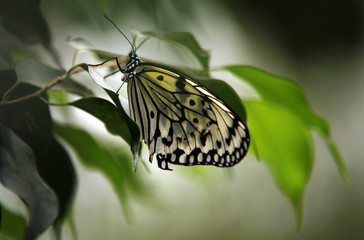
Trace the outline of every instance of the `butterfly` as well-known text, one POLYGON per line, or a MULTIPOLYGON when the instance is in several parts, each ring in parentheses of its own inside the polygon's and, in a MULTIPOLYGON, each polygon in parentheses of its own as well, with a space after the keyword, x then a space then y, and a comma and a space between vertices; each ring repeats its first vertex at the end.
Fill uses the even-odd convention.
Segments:
POLYGON ((247 153, 250 141, 248 128, 242 119, 223 101, 212 92, 192 78, 170 67, 148 62, 142 62, 136 53, 135 47, 113 22, 108 18, 133 47, 126 60, 125 66, 121 67, 117 58, 115 58, 119 71, 123 74, 122 82, 127 84, 127 91, 129 103, 130 116, 136 123, 140 129, 142 138, 149 149, 149 159, 151 163, 155 154, 160 169, 171 170, 170 164, 190 166, 195 165, 212 165, 220 167, 230 167, 240 162, 247 153))

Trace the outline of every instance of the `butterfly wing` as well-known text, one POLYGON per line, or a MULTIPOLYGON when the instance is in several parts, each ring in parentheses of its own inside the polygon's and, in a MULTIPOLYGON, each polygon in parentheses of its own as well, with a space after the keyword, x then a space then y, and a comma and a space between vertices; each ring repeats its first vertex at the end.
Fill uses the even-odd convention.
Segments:
POLYGON ((146 63, 142 63, 135 69, 135 73, 128 79, 128 93, 131 117, 141 129, 143 139, 150 149, 150 162, 155 154, 160 168, 170 170, 168 163, 180 165, 213 165, 221 167, 227 167, 235 165, 246 155, 249 145, 249 131, 243 122, 226 104, 204 87, 192 79, 176 71, 157 65, 146 63))

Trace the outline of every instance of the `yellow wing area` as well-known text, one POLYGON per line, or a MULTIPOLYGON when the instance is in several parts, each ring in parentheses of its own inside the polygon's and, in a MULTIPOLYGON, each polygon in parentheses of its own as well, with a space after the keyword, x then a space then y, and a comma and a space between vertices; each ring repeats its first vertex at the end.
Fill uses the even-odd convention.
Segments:
POLYGON ((239 117, 223 102, 204 87, 192 79, 176 71, 155 64, 142 63, 135 69, 134 74, 128 80, 128 93, 131 115, 132 119, 137 123, 141 130, 143 139, 150 149, 150 162, 155 154, 160 168, 170 170, 169 163, 180 165, 212 165, 222 167, 227 167, 235 165, 246 155, 250 142, 248 129, 239 117))

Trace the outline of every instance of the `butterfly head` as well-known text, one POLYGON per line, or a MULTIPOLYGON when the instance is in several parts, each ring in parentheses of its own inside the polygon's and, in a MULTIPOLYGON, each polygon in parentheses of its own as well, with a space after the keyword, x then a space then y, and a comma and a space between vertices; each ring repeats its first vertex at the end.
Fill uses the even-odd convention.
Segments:
POLYGON ((123 73, 129 73, 133 72, 136 67, 141 63, 140 59, 135 52, 136 51, 131 51, 128 56, 126 61, 126 65, 122 70, 123 73))

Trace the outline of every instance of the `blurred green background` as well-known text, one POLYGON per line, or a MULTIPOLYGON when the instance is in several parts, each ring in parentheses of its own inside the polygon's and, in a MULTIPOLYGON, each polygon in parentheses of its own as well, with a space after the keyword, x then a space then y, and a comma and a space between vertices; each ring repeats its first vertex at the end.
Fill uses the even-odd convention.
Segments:
MULTIPOLYGON (((127 223, 115 193, 103 175, 74 161, 79 181, 74 208, 75 222, 79 239, 324 239, 364 239, 364 167, 362 149, 364 145, 362 121, 364 114, 363 76, 364 72, 363 36, 364 30, 364 5, 362 1, 328 1, 324 0, 294 1, 283 0, 273 1, 234 0, 192 1, 118 1, 96 0, 60 1, 50 0, 40 2, 40 10, 48 26, 49 33, 38 39, 31 33, 38 28, 44 29, 42 20, 35 25, 23 26, 16 25, 24 18, 33 18, 25 14, 33 1, 9 1, 1 0, 2 16, 12 17, 15 28, 22 41, 9 35, 4 28, 0 28, 1 48, 12 43, 14 60, 22 57, 16 46, 26 43, 29 50, 35 52, 52 65, 60 64, 66 69, 71 67, 74 50, 66 41, 67 37, 82 37, 91 43, 94 48, 122 54, 127 54, 131 47, 102 15, 109 15, 128 37, 134 31, 164 29, 172 31, 187 31, 193 33, 203 48, 211 50, 211 66, 238 64, 252 65, 276 74, 294 79, 304 88, 314 109, 331 123, 333 137, 342 153, 352 178, 352 185, 346 185, 342 180, 323 141, 315 136, 315 167, 304 200, 304 224, 301 231, 297 233, 294 212, 288 201, 278 190, 270 173, 264 164, 249 155, 244 161, 228 171, 212 168, 194 174, 194 170, 178 167, 172 172, 161 171, 155 165, 147 163, 151 173, 140 166, 137 174, 144 178, 153 194, 146 196, 151 199, 131 198, 130 203, 133 213, 131 223, 127 223), (59 57, 52 57, 48 52, 57 52, 59 57)), ((69 120, 59 119, 70 123, 76 119, 104 143, 120 144, 120 139, 109 135, 102 124, 83 112, 73 110, 69 120)), ((167 63, 174 63, 175 59, 158 44, 147 43, 138 52, 140 56, 167 63)), ((86 54, 78 60, 93 64, 94 59, 86 54)), ((92 81, 84 75, 83 83, 94 89, 92 81)), ((70 228, 65 227, 63 239, 71 238, 70 228)), ((245 89, 236 89, 243 97, 251 93, 245 89)), ((13 208, 22 208, 21 202, 13 202, 13 208)), ((50 239, 51 233, 47 232, 39 239, 50 239)), ((7 62, 0 58, 1 68, 6 68, 7 62)), ((53 112, 57 117, 57 109, 53 112)))

